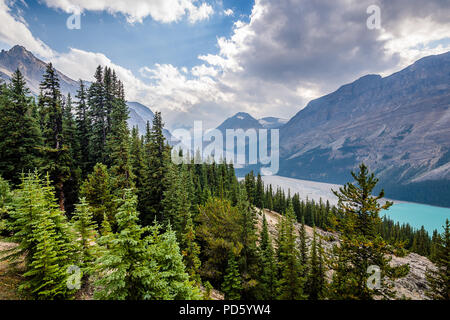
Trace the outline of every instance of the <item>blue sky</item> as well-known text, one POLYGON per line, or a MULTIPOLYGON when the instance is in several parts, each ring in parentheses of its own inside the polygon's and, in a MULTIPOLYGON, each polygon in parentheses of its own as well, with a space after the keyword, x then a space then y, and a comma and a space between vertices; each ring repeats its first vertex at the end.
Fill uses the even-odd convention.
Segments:
POLYGON ((141 102, 152 109, 161 111, 169 129, 192 127, 194 120, 202 120, 206 127, 215 127, 228 117, 238 112, 247 112, 257 118, 272 116, 291 118, 311 101, 369 73, 388 75, 405 67, 425 56, 450 51, 450 3, 446 0, 368 0, 126 0, 0 0, 0 48, 7 49, 17 44, 22 45, 45 61, 50 61, 61 71, 71 78, 91 80, 97 64, 107 65, 115 69, 124 84, 128 100, 141 102), (73 12, 81 12, 81 30, 71 30, 66 27, 66 20, 73 12), (376 28, 369 28, 368 21, 375 17, 380 25, 376 28), (375 5, 380 16, 373 16, 369 9, 375 5))
POLYGON ((89 51, 106 53, 111 60, 137 73, 142 66, 158 63, 165 64, 169 63, 175 66, 191 68, 199 63, 198 55, 209 53, 217 53, 217 37, 229 37, 232 32, 233 23, 238 19, 247 21, 253 5, 253 1, 233 0, 225 0, 221 2, 213 1, 208 2, 216 11, 212 17, 194 24, 188 22, 186 16, 178 23, 162 24, 154 21, 148 17, 141 23, 129 24, 123 14, 112 15, 104 11, 84 11, 81 17, 81 29, 66 29, 66 20, 71 15, 60 9, 52 9, 39 1, 16 2, 14 7, 21 10, 22 14, 34 36, 42 40, 53 49, 59 52, 68 51, 71 47, 89 51), (233 10, 233 15, 227 16, 223 12, 228 9, 233 10))

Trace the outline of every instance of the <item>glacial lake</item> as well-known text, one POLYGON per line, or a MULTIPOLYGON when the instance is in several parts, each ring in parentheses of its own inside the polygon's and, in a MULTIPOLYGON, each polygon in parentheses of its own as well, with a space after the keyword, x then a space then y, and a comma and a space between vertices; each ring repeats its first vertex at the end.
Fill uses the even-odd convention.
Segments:
POLYGON ((432 235, 433 230, 437 229, 439 233, 443 233, 443 227, 446 219, 450 219, 450 208, 446 208, 414 203, 396 203, 387 211, 382 211, 381 215, 385 214, 393 220, 401 224, 408 223, 413 227, 417 229, 421 228, 422 226, 432 235))

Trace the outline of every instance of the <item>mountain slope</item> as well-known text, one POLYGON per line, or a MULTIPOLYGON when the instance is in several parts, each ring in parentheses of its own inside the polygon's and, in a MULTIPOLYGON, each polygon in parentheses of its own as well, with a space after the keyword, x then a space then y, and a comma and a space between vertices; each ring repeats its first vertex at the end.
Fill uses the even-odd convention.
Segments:
POLYGON ((450 201, 444 192, 450 191, 450 52, 441 55, 426 57, 403 70, 385 78, 377 75, 369 75, 343 86, 333 93, 312 101, 280 129, 281 175, 291 177, 335 183, 343 183, 349 180, 348 172, 361 162, 365 162, 380 178, 383 185, 390 190, 389 196, 405 200, 411 200, 450 206, 450 201), (437 192, 429 189, 430 181, 436 186, 437 192))
MULTIPOLYGON (((46 68, 46 63, 36 57, 22 46, 16 45, 8 51, 2 50, 0 53, 0 73, 3 73, 0 77, 8 81, 13 72, 18 68, 26 79, 31 92, 38 96, 39 92, 39 86, 46 68)), ((57 70, 57 75, 60 81, 61 91, 66 94, 70 92, 74 96, 78 85, 77 81, 71 79, 57 70)))

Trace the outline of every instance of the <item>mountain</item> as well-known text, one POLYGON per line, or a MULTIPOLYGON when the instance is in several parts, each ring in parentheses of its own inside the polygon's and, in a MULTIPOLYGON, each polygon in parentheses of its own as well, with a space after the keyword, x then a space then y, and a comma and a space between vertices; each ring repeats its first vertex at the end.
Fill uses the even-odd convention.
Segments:
POLYGON ((279 118, 273 117, 266 117, 258 120, 259 122, 264 128, 269 129, 277 129, 281 127, 289 121, 286 119, 279 118))
MULTIPOLYGON (((35 56, 23 46, 16 45, 9 50, 2 50, 0 53, 0 80, 9 81, 13 72, 18 68, 23 75, 33 95, 38 96, 39 92, 39 86, 46 68, 46 63, 35 56)), ((145 134, 147 121, 152 122, 154 114, 148 107, 137 102, 127 102, 130 112, 130 117, 128 121, 129 127, 138 126, 140 134, 145 134)), ((57 70, 57 75, 60 81, 61 92, 65 95, 69 93, 74 97, 78 89, 79 85, 78 81, 73 80, 57 70)), ((171 139, 171 135, 168 130, 164 130, 164 134, 167 139, 171 139)), ((90 86, 90 82, 85 81, 86 86, 90 86)))
MULTIPOLYGON (((45 72, 46 67, 46 63, 36 57, 22 46, 16 45, 7 51, 3 50, 0 53, 0 77, 5 80, 9 80, 13 72, 18 68, 21 72, 27 81, 27 84, 33 94, 38 95, 39 93, 39 85, 42 80, 42 77, 45 72)), ((66 94, 70 92, 72 96, 74 96, 78 87, 77 81, 71 79, 57 70, 57 75, 60 81, 61 91, 66 94)))
POLYGON ((287 120, 279 118, 273 117, 266 117, 258 120, 253 117, 249 114, 244 112, 240 112, 225 120, 222 124, 217 127, 220 131, 225 132, 226 129, 243 129, 244 131, 250 129, 274 129, 279 128, 285 124, 287 120))
POLYGON ((378 75, 368 75, 342 87, 330 94, 312 101, 280 129, 280 174, 289 177, 333 183, 344 183, 350 180, 349 171, 363 161, 376 173, 387 192, 387 196, 398 199, 450 206, 450 106, 450 52, 439 55, 426 57, 401 71, 384 78, 378 75))

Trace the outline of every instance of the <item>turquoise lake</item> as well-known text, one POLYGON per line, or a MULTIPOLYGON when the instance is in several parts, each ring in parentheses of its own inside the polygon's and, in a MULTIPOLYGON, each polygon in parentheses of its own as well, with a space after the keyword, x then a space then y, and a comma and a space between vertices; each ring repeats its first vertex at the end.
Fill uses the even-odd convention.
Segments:
POLYGON ((384 211, 385 214, 393 220, 400 223, 409 223, 413 227, 418 229, 423 225, 426 230, 431 234, 436 228, 440 234, 443 232, 443 226, 447 217, 450 221, 450 208, 445 208, 413 203, 400 203, 398 204, 394 204, 388 211, 384 211))

